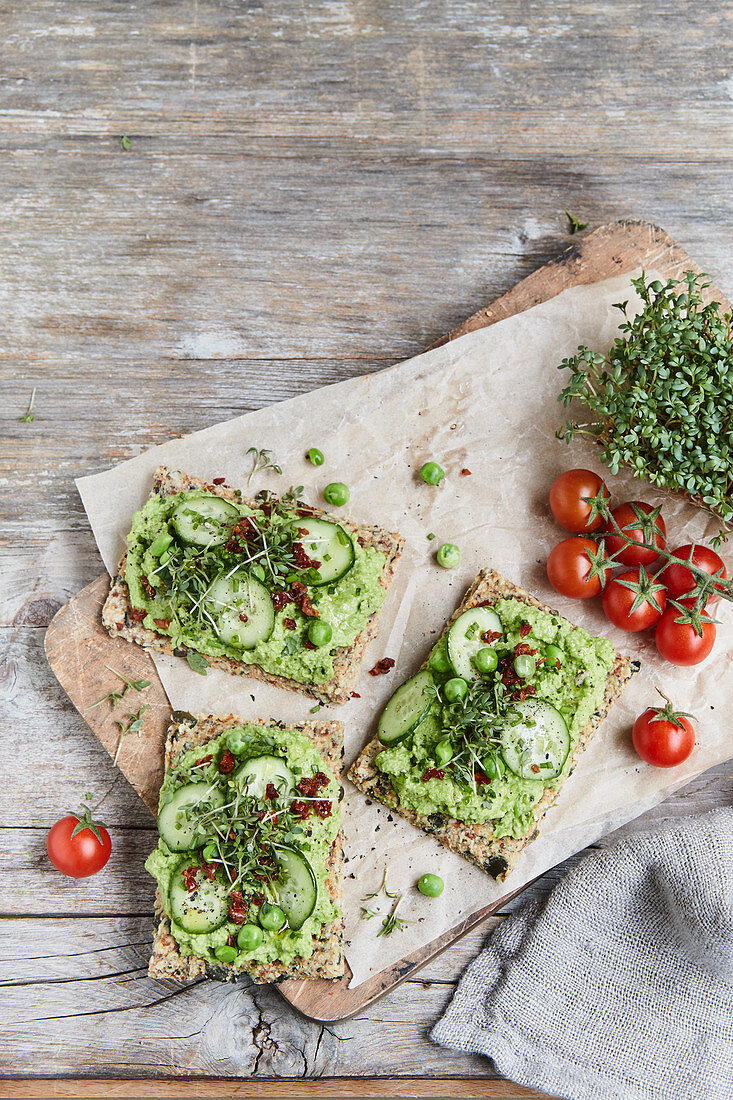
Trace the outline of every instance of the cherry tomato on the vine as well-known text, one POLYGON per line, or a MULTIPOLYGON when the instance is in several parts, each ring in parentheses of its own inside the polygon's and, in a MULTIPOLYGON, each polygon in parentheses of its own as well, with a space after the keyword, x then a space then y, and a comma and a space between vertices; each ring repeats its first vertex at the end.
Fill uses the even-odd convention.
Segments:
POLYGON ((90 808, 85 805, 80 813, 67 815, 54 824, 48 834, 47 841, 47 850, 49 858, 55 867, 67 876, 78 878, 91 876, 103 868, 109 860, 111 852, 111 842, 109 834, 103 824, 92 820, 90 808))
POLYGON ((572 537, 563 540, 552 549, 547 561, 547 576, 553 588, 563 596, 576 599, 584 599, 596 596, 600 593, 602 586, 599 575, 589 576, 592 568, 592 555, 598 555, 599 551, 596 543, 590 539, 579 537, 572 537))
MULTIPOLYGON (((721 576, 724 580, 728 575, 725 565, 720 556, 711 549, 702 545, 686 544, 672 551, 675 557, 690 561, 692 565, 712 575, 722 570, 721 576)), ((695 586, 696 579, 693 573, 684 566, 673 562, 666 565, 659 575, 659 580, 664 584, 670 598, 679 600, 688 595, 695 586)), ((720 598, 716 592, 711 592, 706 602, 707 607, 715 604, 720 598)))
POLYGON ((568 531, 581 534, 585 534, 598 530, 604 523, 603 517, 594 510, 586 498, 601 497, 606 500, 610 499, 610 494, 601 477, 589 470, 579 468, 564 472, 557 477, 551 487, 549 497, 550 508, 557 522, 568 531))
POLYGON ((651 626, 661 618, 666 606, 666 594, 663 586, 650 580, 644 570, 633 569, 624 572, 607 582, 604 590, 602 604, 607 618, 620 629, 631 632, 641 631, 651 626), (653 600, 658 604, 655 608, 653 600), (630 588, 630 584, 636 587, 630 588))
POLYGON ((702 636, 698 635, 691 623, 679 623, 675 620, 682 614, 676 607, 668 607, 658 622, 655 633, 655 644, 660 655, 675 665, 690 666, 698 664, 705 660, 712 650, 716 636, 715 623, 702 621, 702 636))
POLYGON ((654 531, 645 533, 636 510, 648 515, 655 510, 652 506, 640 501, 624 502, 611 511, 611 519, 604 528, 605 537, 604 541, 607 554, 615 556, 617 562, 628 566, 647 565, 655 561, 658 556, 658 550, 664 547, 666 540, 666 525, 660 513, 654 522, 654 531), (647 542, 652 545, 644 547, 630 545, 618 534, 613 534, 617 527, 623 530, 625 535, 635 540, 647 542))
POLYGON ((683 712, 675 712, 668 700, 665 708, 648 708, 635 721, 632 732, 632 743, 640 757, 653 766, 665 768, 676 767, 687 759, 692 753, 695 743, 695 728, 689 720, 691 716, 683 712))

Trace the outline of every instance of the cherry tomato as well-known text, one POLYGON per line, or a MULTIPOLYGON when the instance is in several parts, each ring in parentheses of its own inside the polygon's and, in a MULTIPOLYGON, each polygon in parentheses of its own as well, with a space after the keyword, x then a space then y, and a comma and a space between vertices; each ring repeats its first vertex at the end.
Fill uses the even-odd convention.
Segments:
POLYGON ((109 860, 111 852, 111 840, 108 832, 101 822, 94 822, 91 817, 91 810, 85 805, 80 813, 67 815, 54 824, 48 834, 47 841, 47 850, 49 858, 55 867, 67 876, 78 878, 91 876, 103 868, 109 860), (81 824, 81 829, 73 836, 74 830, 81 824))
MULTIPOLYGON (((712 575, 722 569, 722 578, 727 578, 728 574, 721 558, 711 549, 702 545, 686 544, 671 552, 677 557, 688 561, 692 552, 691 562, 698 568, 712 575)), ((678 600, 687 595, 695 587, 695 576, 690 570, 676 563, 670 563, 659 573, 659 579, 665 586, 670 598, 678 600)), ((711 593, 705 606, 711 606, 719 600, 717 593, 711 593)), ((693 600, 683 602, 691 604, 693 600)))
POLYGON ((657 767, 668 768, 674 767, 685 761, 692 753, 695 743, 695 730, 688 716, 672 711, 671 704, 664 708, 648 708, 635 721, 632 732, 632 742, 639 756, 648 763, 657 767))
POLYGON ((698 664, 705 660, 712 650, 716 636, 715 624, 708 622, 702 622, 702 637, 697 635, 692 625, 688 623, 678 623, 674 621, 682 614, 677 608, 668 607, 657 624, 655 635, 655 644, 661 656, 675 665, 690 666, 698 664))
POLYGON ((595 515, 591 521, 591 506, 585 498, 602 495, 606 500, 610 499, 610 494, 601 477, 590 470, 580 468, 567 471, 558 476, 551 487, 549 497, 550 508, 557 522, 568 531, 585 534, 599 529, 603 523, 603 516, 595 515))
MULTIPOLYGON (((603 608, 607 618, 620 629, 630 632, 636 632, 650 627, 660 619, 666 607, 666 594, 663 588, 657 589, 654 582, 649 582, 650 590, 659 606, 659 611, 649 599, 645 599, 636 609, 632 611, 637 593, 620 582, 640 583, 640 569, 633 569, 622 573, 607 582, 603 595, 603 608)), ((643 589, 644 583, 642 578, 641 583, 643 589)))
MULTIPOLYGON (((628 545, 619 535, 609 534, 604 539, 606 551, 609 556, 614 555, 619 563, 629 566, 650 564, 658 558, 658 552, 651 547, 646 548, 628 545)), ((624 532, 628 537, 640 541, 652 542, 651 537, 644 535, 642 528, 638 526, 639 520, 633 506, 647 514, 653 511, 652 506, 640 501, 622 503, 610 512, 617 526, 622 529, 630 525, 624 532)), ((666 525, 661 514, 656 518, 653 540, 658 549, 664 548, 666 540, 666 525)), ((613 532, 617 527, 610 521, 604 528, 604 532, 613 532)))
POLYGON ((599 576, 588 577, 592 565, 589 555, 598 551, 597 544, 590 539, 579 537, 572 537, 563 540, 552 549, 547 561, 547 576, 553 588, 563 596, 576 599, 584 599, 596 596, 600 593, 602 586, 599 576))

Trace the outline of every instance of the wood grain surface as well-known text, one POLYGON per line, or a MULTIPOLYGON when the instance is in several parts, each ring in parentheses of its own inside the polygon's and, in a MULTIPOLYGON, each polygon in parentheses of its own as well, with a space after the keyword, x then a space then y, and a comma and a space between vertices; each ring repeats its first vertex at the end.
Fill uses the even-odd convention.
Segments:
MULTIPOLYGON (((497 0, 489 6, 468 0, 384 6, 361 0, 243 4, 237 0, 121 4, 46 0, 20 5, 0 0, 3 62, 0 89, 2 273, 2 556, 0 602, 3 777, 0 806, 3 848, 1 1074, 59 1078, 39 1085, 5 1081, 29 1096, 95 1091, 68 1078, 113 1078, 105 1093, 167 1095, 173 1077, 193 1092, 215 1077, 250 1078, 240 1096, 281 1088, 273 1078, 333 1077, 337 1095, 371 1077, 399 1078, 405 1092, 432 1091, 423 1078, 450 1079, 453 1094, 522 1095, 515 1086, 491 1080, 491 1063, 438 1049, 425 1036, 485 934, 476 930, 359 1018, 328 1028, 304 1020, 274 991, 165 990, 145 978, 151 893, 141 865, 152 840, 148 812, 65 698, 45 663, 42 632, 57 608, 97 576, 101 565, 72 481, 180 434, 417 353, 570 244, 565 208, 595 226, 619 217, 645 218, 665 226, 730 297, 733 289, 733 78, 729 49, 733 12, 723 0, 596 3, 592 0, 497 0), (60 878, 44 858, 48 826, 89 789, 115 836, 115 852, 105 873, 84 883, 60 878), (38 387, 35 422, 19 423, 33 385, 38 387)), ((644 818, 653 823, 732 801, 731 767, 722 765, 644 818)), ((547 890, 559 871, 531 890, 547 890)))
MULTIPOLYGON (((77 594, 55 616, 46 633, 45 650, 52 669, 77 709, 151 812, 156 813, 158 792, 163 775, 163 754, 170 709, 152 659, 140 649, 110 637, 101 624, 101 608, 109 589, 106 573, 77 594), (122 741, 117 722, 118 712, 97 705, 115 683, 114 668, 129 680, 149 680, 151 689, 144 694, 148 709, 141 732, 122 741)), ((506 318, 552 297, 570 286, 601 280, 637 268, 653 268, 664 277, 677 278, 696 265, 689 255, 661 228, 639 221, 613 223, 592 231, 444 337, 439 344, 506 318)), ((293 980, 281 983, 277 990, 305 1015, 324 1024, 348 1019, 416 973, 426 962, 487 917, 500 910, 516 895, 510 884, 505 896, 491 905, 478 910, 416 952, 407 951, 401 960, 350 990, 350 968, 340 981, 293 980)), ((729 309, 729 304, 713 285, 705 292, 729 309)))

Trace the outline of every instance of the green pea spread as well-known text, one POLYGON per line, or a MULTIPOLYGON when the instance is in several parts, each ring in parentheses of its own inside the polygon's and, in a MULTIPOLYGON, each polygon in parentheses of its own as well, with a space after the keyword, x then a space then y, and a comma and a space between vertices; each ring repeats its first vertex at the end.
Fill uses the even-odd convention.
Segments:
MULTIPOLYGON (((387 557, 374 547, 363 547, 354 539, 354 563, 347 573, 331 585, 307 586, 309 597, 320 620, 333 629, 329 644, 314 649, 307 646, 307 626, 312 621, 294 601, 277 610, 271 635, 246 649, 223 643, 214 623, 202 610, 202 604, 184 572, 179 568, 174 586, 169 569, 150 549, 159 535, 176 537, 170 521, 173 513, 182 502, 196 502, 211 495, 196 489, 170 496, 153 497, 134 516, 128 543, 125 576, 133 608, 146 612, 141 625, 169 636, 174 649, 191 649, 210 656, 224 656, 303 683, 321 684, 333 677, 333 658, 338 647, 349 647, 381 605, 387 593, 379 582, 387 557)), ((194 563, 209 581, 235 567, 242 556, 223 545, 206 549, 194 563)), ((240 503, 236 505, 241 517, 249 517, 265 533, 272 522, 268 511, 240 503)), ((298 512, 279 507, 279 521, 297 522, 298 512)), ((264 582, 272 592, 273 588, 266 577, 264 582)))
MULTIPOLYGON (((594 637, 563 619, 511 598, 500 600, 493 608, 501 622, 504 634, 502 641, 513 647, 523 643, 540 656, 548 645, 556 646, 562 653, 562 660, 540 660, 531 679, 532 698, 549 703, 563 716, 570 736, 570 749, 560 774, 549 780, 520 778, 503 765, 491 782, 468 784, 454 780, 449 766, 439 769, 436 765, 435 745, 445 737, 442 702, 436 697, 425 717, 409 737, 382 751, 376 757, 376 766, 388 776, 403 806, 423 816, 438 812, 460 821, 472 823, 494 822, 496 836, 522 837, 531 823, 534 809, 548 786, 554 787, 560 784, 571 768, 572 751, 582 730, 603 701, 606 677, 614 662, 614 651, 607 639, 594 637), (430 776, 431 771, 441 770, 444 777, 430 776)), ((444 673, 433 672, 437 686, 455 674, 451 669, 444 673)), ((446 655, 445 635, 434 647, 433 654, 446 655)))
POLYGON ((262 899, 278 903, 278 881, 268 854, 284 843, 300 852, 310 864, 317 886, 316 908, 297 931, 286 926, 278 931, 262 930, 262 942, 252 950, 237 949, 233 967, 245 962, 267 963, 277 960, 286 964, 296 957, 309 958, 320 930, 340 915, 325 886, 328 855, 339 829, 339 785, 330 773, 318 789, 318 798, 330 803, 330 814, 320 817, 311 807, 313 803, 301 798, 298 789, 276 800, 248 800, 243 810, 241 800, 234 811, 231 804, 236 801, 235 771, 223 773, 218 769, 227 750, 235 757, 237 767, 249 760, 269 753, 286 762, 297 782, 320 774, 325 777, 322 760, 311 742, 296 730, 246 725, 228 730, 219 737, 185 753, 167 773, 160 792, 159 812, 163 810, 181 787, 191 783, 209 783, 221 791, 224 803, 208 838, 202 838, 198 849, 186 852, 172 851, 162 837, 144 865, 157 882, 164 911, 171 917, 171 883, 176 872, 187 865, 200 866, 209 839, 219 840, 218 851, 207 865, 215 881, 240 894, 245 912, 238 921, 228 919, 212 932, 189 933, 172 919, 171 932, 182 954, 203 958, 217 966, 216 948, 237 942, 237 933, 245 921, 256 924, 262 899), (277 810, 278 822, 265 821, 265 825, 242 826, 242 816, 269 818, 277 810), (298 807, 306 816, 298 816, 298 807))

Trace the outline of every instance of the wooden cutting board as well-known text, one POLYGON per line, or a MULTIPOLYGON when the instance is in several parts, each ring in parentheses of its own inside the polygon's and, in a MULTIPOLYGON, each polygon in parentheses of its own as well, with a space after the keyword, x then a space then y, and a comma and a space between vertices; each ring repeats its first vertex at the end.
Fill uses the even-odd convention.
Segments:
MULTIPOLYGON (((118 749, 119 731, 112 718, 119 716, 107 707, 89 708, 112 689, 115 679, 108 669, 112 668, 131 679, 145 679, 152 682, 143 699, 148 703, 142 734, 128 736, 120 748, 118 765, 153 815, 156 811, 159 787, 163 777, 163 749, 171 708, 151 658, 144 650, 121 640, 112 640, 102 627, 100 613, 110 582, 104 573, 61 608, 46 631, 45 650, 53 672, 96 737, 113 757, 118 749)), ((699 270, 682 248, 660 228, 641 221, 621 221, 604 226, 575 240, 562 253, 446 335, 436 346, 518 313, 551 298, 568 287, 596 282, 640 267, 653 268, 666 277, 678 278, 686 269, 699 270)), ((472 914, 441 936, 352 990, 348 988, 349 973, 339 982, 292 980, 279 984, 283 996, 308 1017, 326 1023, 352 1016, 399 984, 470 929, 506 904, 518 891, 510 891, 497 902, 472 914)), ((710 292, 723 304, 726 300, 711 287, 710 292)), ((138 696, 130 709, 138 707, 138 696)))

